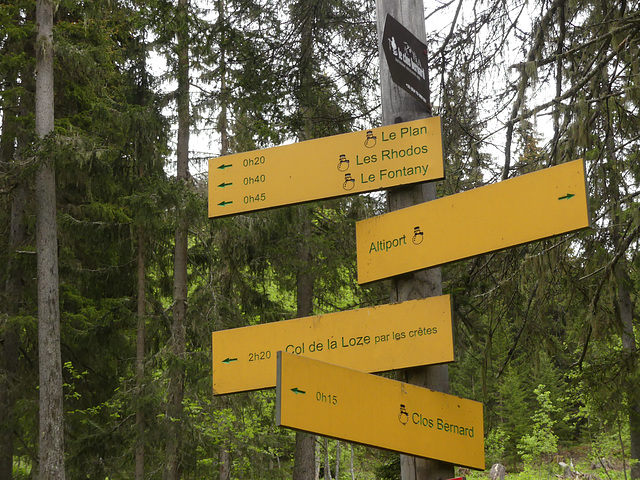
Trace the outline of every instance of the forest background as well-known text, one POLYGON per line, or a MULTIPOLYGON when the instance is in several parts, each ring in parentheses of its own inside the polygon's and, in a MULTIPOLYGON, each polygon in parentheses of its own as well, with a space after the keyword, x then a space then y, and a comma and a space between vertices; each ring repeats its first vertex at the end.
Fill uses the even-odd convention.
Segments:
MULTIPOLYGON (((364 195, 211 220, 207 219, 205 158, 379 126, 380 110, 375 4, 370 0, 252 0, 178 1, 96 0, 91 2, 11 0, 0 3, 0 71, 2 115, 0 149, 0 478, 35 478, 43 463, 40 369, 49 356, 39 352, 38 279, 42 279, 36 261, 37 188, 43 165, 52 164, 55 172, 59 313, 60 375, 63 414, 64 470, 69 478, 291 478, 297 461, 295 433, 274 427, 274 394, 270 391, 212 397, 210 332, 216 330, 389 303, 389 286, 384 280, 363 288, 356 283, 354 222, 386 211, 386 195, 364 195), (36 132, 36 60, 47 48, 37 37, 36 4, 53 6, 54 129, 47 136, 36 132), (211 138, 210 153, 190 149, 190 134, 211 138), (167 60, 160 70, 149 65, 150 54, 167 60), (311 303, 301 308, 301 291, 311 303)), ((622 458, 625 478, 640 478, 640 371, 638 353, 640 137, 640 6, 637 1, 497 0, 470 2, 452 0, 425 5, 433 113, 442 117, 446 178, 437 185, 439 196, 449 195, 579 158, 586 160, 592 227, 584 231, 458 262, 443 268, 443 291, 453 296, 456 362, 450 366, 451 393, 484 403, 487 464, 500 461, 515 471, 542 457, 556 460, 566 449, 581 447, 594 459, 622 458)), ((314 438, 317 475, 327 478, 400 478, 395 454, 314 438)))

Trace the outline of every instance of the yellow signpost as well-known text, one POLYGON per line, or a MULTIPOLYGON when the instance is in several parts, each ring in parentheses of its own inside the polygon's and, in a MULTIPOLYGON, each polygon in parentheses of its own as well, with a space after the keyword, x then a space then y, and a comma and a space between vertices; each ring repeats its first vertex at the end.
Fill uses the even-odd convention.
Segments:
POLYGON ((213 367, 213 389, 215 394, 222 394, 274 387, 276 383, 276 352, 281 350, 368 372, 376 372, 423 365, 450 362, 454 360, 450 296, 446 295, 394 304, 233 329, 219 331, 212 333, 213 367))
POLYGON ((590 226, 584 162, 577 160, 494 184, 409 207, 356 223, 358 280, 361 284, 421 269, 435 266, 489 252, 585 228, 590 226))
POLYGON ((483 408, 481 403, 434 391, 413 385, 278 351, 277 378, 276 421, 277 425, 426 458, 430 458, 477 469, 485 469, 484 449, 483 408))
POLYGON ((372 191, 402 185, 444 178, 444 173, 440 117, 432 117, 414 121, 307 141, 249 152, 219 157, 209 160, 209 217, 217 217, 287 205, 372 191))

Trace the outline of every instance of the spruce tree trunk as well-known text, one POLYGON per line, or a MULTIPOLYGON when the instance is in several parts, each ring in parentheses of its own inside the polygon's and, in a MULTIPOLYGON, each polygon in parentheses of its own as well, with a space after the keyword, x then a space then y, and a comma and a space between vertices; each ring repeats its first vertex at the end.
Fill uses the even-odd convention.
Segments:
MULTIPOLYGON (((227 80, 226 76, 227 72, 226 53, 227 44, 224 36, 221 36, 220 41, 219 69, 220 73, 220 113, 218 119, 218 129, 220 136, 220 156, 229 155, 228 114, 228 105, 229 99, 227 87, 227 80)), ((229 449, 228 441, 223 441, 220 445, 218 454, 219 458, 219 480, 231 480, 231 455, 229 449)), ((224 25, 225 21, 226 7, 224 0, 218 0, 216 3, 220 33, 225 31, 224 25)))
POLYGON ((146 242, 143 228, 139 226, 138 233, 137 284, 137 327, 136 350, 136 388, 139 399, 139 405, 136 415, 136 437, 135 460, 135 480, 144 480, 145 435, 145 413, 140 400, 144 397, 144 379, 145 345, 146 299, 145 254, 146 242))
MULTIPOLYGON (((302 234, 302 240, 298 248, 297 258, 299 265, 299 270, 297 274, 297 318, 313 315, 313 278, 309 270, 311 259, 311 252, 308 244, 311 234, 311 221, 307 207, 303 205, 297 207, 299 228, 302 234)), ((296 432, 296 439, 294 455, 294 461, 293 480, 315 480, 315 436, 304 432, 296 432)))
MULTIPOLYGON (((415 120, 429 116, 423 105, 393 83, 380 41, 379 43, 383 125, 415 120)), ((441 274, 439 267, 394 277, 392 284, 391 302, 398 302, 442 295, 441 274)), ((424 8, 422 0, 416 0, 409 2, 398 2, 394 0, 377 0, 378 38, 382 39, 386 15, 390 14, 418 38, 425 40, 424 8)), ((405 455, 401 455, 401 480, 431 480, 451 478, 455 475, 452 464, 405 455)), ((399 380, 438 391, 449 393, 448 369, 447 364, 406 369, 399 373, 399 380)), ((392 189, 388 192, 389 212, 435 199, 436 195, 434 183, 426 183, 392 189)), ((438 232, 429 233, 429 224, 421 227, 430 235, 438 232)))
MULTIPOLYGON (((7 265, 7 277, 1 303, 6 317, 0 317, 0 385, 0 479, 11 479, 13 466, 14 436, 13 432, 15 427, 13 411, 16 399, 14 391, 14 384, 16 380, 19 355, 19 332, 17 326, 11 322, 11 317, 17 314, 22 297, 23 287, 23 273, 16 261, 16 250, 26 239, 25 208, 27 193, 24 182, 20 182, 12 191, 12 197, 8 247, 9 257, 7 265)), ((8 108, 3 111, 2 130, 0 134, 0 165, 7 165, 14 161, 16 133, 15 125, 16 115, 8 108)))
MULTIPOLYGON (((633 313, 634 307, 631 295, 632 281, 629 274, 631 267, 628 263, 625 255, 621 256, 613 272, 617 290, 616 307, 616 312, 621 330, 622 352, 622 360, 625 371, 625 376, 628 407, 630 434, 630 455, 632 462, 636 460, 631 469, 631 480, 640 479, 640 388, 638 387, 640 379, 640 358, 637 348, 633 324, 633 313)), ((612 235, 614 244, 619 249, 623 249, 624 240, 620 228, 622 221, 620 213, 622 209, 618 185, 623 182, 615 177, 609 181, 612 188, 613 209, 612 222, 612 235)), ((613 155, 611 142, 607 142, 608 154, 613 155)), ((609 163, 613 165, 615 157, 609 157, 609 163)), ((617 171, 612 167, 610 171, 617 171)))
MULTIPOLYGON (((65 479, 64 457, 62 370, 61 363, 57 226, 56 217, 55 166, 52 158, 40 158, 41 163, 36 173, 36 236, 38 296, 39 376, 39 475, 42 480, 61 480, 65 479)), ((53 39, 52 33, 54 5, 52 0, 38 0, 36 6, 37 37, 36 42, 36 136, 42 139, 52 132, 54 127, 53 39)))
POLYGON ((355 480, 354 460, 354 448, 353 444, 350 444, 350 468, 351 480, 355 480))
MULTIPOLYGON (((13 412, 16 400, 15 387, 17 377, 20 343, 19 331, 16 325, 9 323, 0 328, 0 343, 2 347, 0 351, 0 479, 10 480, 12 476, 15 422, 13 412)), ((23 291, 23 274, 22 269, 15 265, 13 257, 17 249, 26 238, 25 208, 27 193, 25 185, 21 183, 14 189, 12 202, 9 244, 10 257, 8 267, 8 275, 5 286, 6 312, 9 318, 18 313, 23 291)))
POLYGON ((636 480, 640 478, 640 392, 639 383, 640 379, 639 358, 633 328, 633 305, 630 292, 631 280, 629 276, 629 269, 626 261, 622 260, 616 269, 616 281, 618 289, 618 310, 619 318, 622 328, 622 350, 628 371, 627 390, 629 409, 630 440, 631 446, 630 455, 632 462, 636 460, 631 469, 631 479, 636 480))
MULTIPOLYGON (((15 386, 18 382, 18 370, 20 347, 19 326, 11 322, 11 316, 18 315, 23 301, 25 277, 18 258, 18 249, 27 242, 27 216, 26 209, 28 198, 28 185, 26 180, 19 179, 12 191, 12 198, 9 230, 7 274, 4 296, 0 302, 5 308, 9 322, 5 324, 0 323, 0 399, 0 479, 8 479, 12 478, 16 418, 13 411, 17 397, 15 386)), ((17 112, 10 108, 3 110, 2 131, 0 135, 0 165, 9 165, 22 158, 22 153, 27 145, 31 144, 33 140, 21 124, 21 120, 34 111, 34 107, 28 95, 19 96, 17 112)), ((23 76, 21 84, 25 91, 33 91, 35 87, 35 79, 29 73, 23 76)), ((34 58, 33 41, 23 42, 23 49, 28 57, 34 58)), ((6 85, 18 86, 16 73, 11 78, 5 77, 6 85)), ((29 12, 26 21, 34 21, 35 12, 29 12)))
MULTIPOLYGON (((636 462, 631 471, 632 480, 640 479, 640 389, 637 384, 640 379, 640 359, 637 348, 633 324, 633 305, 631 297, 632 280, 629 275, 630 267, 627 261, 626 250, 618 261, 613 271, 617 291, 616 306, 616 312, 621 332, 622 348, 627 395, 630 433, 630 452, 631 460, 636 462)), ((624 221, 622 217, 623 207, 620 186, 625 184, 620 172, 624 170, 620 164, 624 161, 617 156, 615 146, 615 123, 609 110, 604 108, 601 112, 605 134, 605 153, 606 171, 608 175, 605 183, 609 188, 608 196, 611 202, 611 230, 612 242, 616 249, 616 253, 621 252, 627 249, 623 235, 622 226, 624 221)), ((611 94, 611 89, 609 76, 606 67, 601 73, 602 90, 606 94, 611 94)))
MULTIPOLYGON (((315 10, 308 3, 297 1, 291 9, 296 12, 294 16, 299 23, 300 35, 300 55, 298 59, 298 87, 296 92, 297 106, 303 120, 302 131, 298 132, 299 141, 308 140, 312 138, 310 125, 311 121, 313 99, 308 97, 312 95, 310 86, 313 82, 313 71, 312 67, 314 50, 313 25, 315 21, 315 10)), ((298 227, 302 235, 297 254, 299 265, 297 276, 297 318, 313 315, 313 286, 314 280, 309 268, 311 260, 310 240, 311 236, 311 221, 309 209, 302 205, 297 208, 299 219, 298 227)), ((304 432, 297 432, 295 446, 293 480, 314 480, 316 468, 315 436, 304 432)))
MULTIPOLYGON (((167 415, 168 424, 166 480, 179 480, 182 472, 181 452, 182 448, 182 422, 185 374, 184 364, 186 348, 185 322, 187 306, 187 270, 188 224, 184 205, 177 205, 178 225, 175 236, 173 305, 173 319, 171 332, 170 349, 172 357, 169 370, 169 377, 167 415)), ((187 23, 189 0, 179 0, 177 14, 180 26, 178 31, 177 98, 178 126, 177 143, 177 180, 183 188, 187 188, 189 177, 188 155, 190 114, 189 109, 189 40, 187 23)))
POLYGON ((329 452, 329 439, 325 437, 324 440, 324 479, 327 480, 332 480, 331 468, 329 452))
POLYGON ((219 480, 229 480, 231 477, 231 463, 230 454, 228 449, 226 443, 220 447, 219 452, 219 480))

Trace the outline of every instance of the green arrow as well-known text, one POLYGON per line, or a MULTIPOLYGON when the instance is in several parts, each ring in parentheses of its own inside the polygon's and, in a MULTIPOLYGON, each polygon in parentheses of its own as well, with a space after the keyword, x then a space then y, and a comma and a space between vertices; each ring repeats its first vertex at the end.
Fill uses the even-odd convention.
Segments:
POLYGON ((306 391, 300 390, 299 388, 295 387, 290 390, 296 394, 306 394, 306 391))
POLYGON ((233 203, 233 201, 223 201, 218 204, 218 205, 224 207, 233 203))
POLYGON ((223 163, 223 164, 216 168, 224 170, 225 169, 233 166, 232 164, 228 164, 228 165, 223 163))
POLYGON ((228 357, 221 362, 227 364, 234 362, 238 360, 237 358, 230 358, 228 357))
POLYGON ((230 186, 234 184, 232 183, 226 183, 224 182, 220 184, 219 183, 218 187, 225 188, 226 186, 230 186))
POLYGON ((570 193, 562 197, 559 197, 558 200, 569 199, 570 199, 576 195, 574 194, 570 194, 570 193))

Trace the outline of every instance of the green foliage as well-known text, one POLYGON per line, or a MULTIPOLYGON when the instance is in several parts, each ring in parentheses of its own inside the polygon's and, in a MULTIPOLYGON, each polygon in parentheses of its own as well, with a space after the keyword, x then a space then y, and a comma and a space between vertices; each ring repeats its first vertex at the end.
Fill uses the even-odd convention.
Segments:
POLYGON ((487 465, 492 465, 498 463, 504 464, 505 460, 505 452, 511 439, 505 428, 501 426, 498 426, 487 433, 485 440, 485 461, 487 465))
POLYGON ((550 392, 546 390, 546 385, 540 384, 534 391, 539 406, 532 418, 533 422, 533 431, 523 436, 517 444, 518 452, 525 461, 525 467, 530 468, 533 464, 534 460, 557 453, 557 447, 558 437, 554 434, 553 429, 555 422, 550 415, 558 409, 552 403, 550 399, 550 392))
POLYGON ((376 468, 376 478, 383 480, 399 480, 401 477, 400 462, 400 458, 401 457, 397 456, 386 463, 382 464, 376 468))

